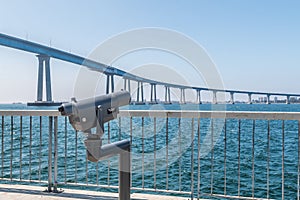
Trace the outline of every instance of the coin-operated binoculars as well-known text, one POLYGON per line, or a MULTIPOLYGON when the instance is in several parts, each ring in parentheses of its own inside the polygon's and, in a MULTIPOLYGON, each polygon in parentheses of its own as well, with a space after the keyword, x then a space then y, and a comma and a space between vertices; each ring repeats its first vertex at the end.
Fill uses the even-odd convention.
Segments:
POLYGON ((99 161, 103 156, 101 152, 102 142, 102 136, 104 132, 104 123, 108 122, 116 118, 119 111, 119 107, 130 104, 130 93, 126 91, 121 91, 109 94, 77 101, 73 97, 72 102, 63 104, 58 108, 62 115, 69 117, 69 121, 75 130, 84 132, 87 136, 87 139, 85 141, 85 145, 87 149, 88 160, 95 162, 99 161), (96 128, 96 133, 91 134, 91 129, 96 128))
POLYGON ((62 104, 58 109, 63 116, 69 116, 69 121, 75 130, 84 132, 87 136, 86 140, 84 141, 86 148, 88 161, 97 162, 108 157, 118 154, 120 155, 119 166, 119 199, 130 200, 130 140, 124 140, 102 146, 102 137, 104 133, 104 123, 108 122, 116 118, 119 111, 119 107, 130 104, 130 93, 126 91, 118 92, 77 101, 73 98, 71 102, 62 104), (92 129, 96 129, 96 133, 92 133, 92 129))

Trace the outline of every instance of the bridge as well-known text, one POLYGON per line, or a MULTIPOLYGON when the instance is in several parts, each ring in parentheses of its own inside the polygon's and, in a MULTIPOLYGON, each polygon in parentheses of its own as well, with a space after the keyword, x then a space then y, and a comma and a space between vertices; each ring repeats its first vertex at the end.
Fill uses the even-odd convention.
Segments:
POLYGON ((106 93, 113 92, 114 90, 114 77, 117 76, 123 78, 124 82, 123 88, 131 93, 131 82, 135 82, 138 84, 135 102, 137 104, 145 104, 146 102, 144 98, 144 85, 146 84, 150 85, 150 98, 148 102, 154 104, 158 103, 157 90, 157 86, 162 86, 165 88, 164 95, 164 103, 168 104, 172 104, 171 93, 171 89, 180 90, 180 104, 186 104, 186 96, 185 94, 186 90, 193 90, 197 94, 194 103, 202 104, 201 91, 207 91, 212 93, 212 98, 211 102, 215 104, 219 102, 217 98, 217 93, 226 93, 230 95, 230 99, 225 102, 233 104, 235 103, 235 94, 241 94, 248 95, 248 102, 250 105, 253 101, 252 96, 257 95, 265 97, 265 103, 270 104, 271 102, 270 96, 275 97, 280 96, 285 97, 287 104, 291 103, 291 97, 300 97, 300 94, 284 93, 276 93, 252 91, 222 89, 202 87, 181 85, 158 81, 138 76, 108 65, 101 63, 67 52, 43 45, 33 42, 10 36, 0 33, 0 45, 12 48, 30 53, 37 54, 38 64, 38 72, 37 95, 36 101, 34 105, 55 105, 52 96, 50 69, 50 59, 56 59, 79 65, 84 66, 91 70, 105 74, 107 78, 106 83, 106 93), (46 90, 46 101, 43 97, 43 88, 44 78, 45 76, 46 90))
MULTIPOLYGON (((172 194, 171 200, 177 195, 192 199, 206 197, 237 199, 300 199, 300 112, 263 112, 211 111, 137 110, 121 110, 116 120, 107 123, 103 137, 105 144, 120 140, 124 138, 130 138, 134 155, 132 159, 134 177, 131 181, 132 191, 165 194, 172 194)), ((111 159, 104 163, 91 163, 87 161, 84 144, 80 140, 80 136, 67 122, 67 117, 63 116, 56 110, 0 110, 0 158, 0 180, 5 182, 18 183, 28 182, 46 185, 49 191, 59 192, 57 187, 62 186, 93 188, 100 187, 115 191, 118 187, 115 164, 111 159)), ((212 103, 224 103, 217 100, 217 93, 225 93, 230 95, 229 103, 235 103, 235 94, 248 95, 248 103, 252 103, 253 94, 266 98, 266 103, 271 103, 270 96, 282 96, 286 98, 286 103, 291 103, 291 97, 300 97, 300 94, 232 90, 181 85, 147 79, 104 64, 53 48, 0 33, 0 45, 35 54, 38 60, 38 77, 36 105, 54 105, 52 94, 50 71, 50 59, 56 59, 87 67, 89 69, 106 75, 106 93, 114 92, 114 81, 116 76, 121 77, 124 82, 123 89, 131 91, 131 82, 137 83, 138 87, 135 103, 142 104, 146 103, 144 96, 144 84, 150 85, 150 96, 149 103, 158 103, 157 92, 157 86, 164 87, 164 104, 172 103, 171 90, 180 90, 180 103, 186 103, 185 92, 190 89, 197 93, 195 103, 199 104, 203 102, 201 91, 212 92, 212 103), (43 86, 46 82, 46 99, 43 98, 43 86)), ((0 193, 20 194, 28 193, 40 196, 34 189, 23 186, 9 186, 0 184, 0 193)), ((77 197, 88 198, 100 196, 90 192, 83 194, 72 191, 77 197)), ((139 199, 151 199, 150 196, 133 196, 139 199)), ((72 198, 65 192, 62 197, 72 198)), ((51 194, 50 198, 59 196, 59 194, 51 194)), ((108 199, 105 193, 102 199, 108 199)), ((156 195, 153 199, 159 199, 156 195)))

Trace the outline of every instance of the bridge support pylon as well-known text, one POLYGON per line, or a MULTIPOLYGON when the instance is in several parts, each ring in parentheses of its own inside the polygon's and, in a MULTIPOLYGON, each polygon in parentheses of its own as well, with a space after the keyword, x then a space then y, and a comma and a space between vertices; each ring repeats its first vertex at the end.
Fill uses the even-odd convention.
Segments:
POLYGON ((114 91, 114 76, 109 74, 105 74, 107 75, 106 90, 106 94, 109 94, 111 90, 112 94, 114 91))
POLYGON ((290 104, 290 96, 287 96, 286 99, 286 104, 290 104))
POLYGON ((41 54, 36 56, 38 59, 38 71, 37 90, 37 98, 35 102, 28 102, 27 105, 30 106, 57 106, 61 104, 61 102, 54 102, 52 98, 51 78, 50 65, 50 56, 41 54), (43 96, 44 92, 44 81, 45 83, 46 95, 46 99, 44 100, 43 96), (45 82, 44 80, 45 77, 45 82))
POLYGON ((145 104, 144 99, 144 93, 143 86, 143 82, 137 82, 138 84, 137 89, 137 93, 136 104, 145 104), (141 96, 141 100, 140 102, 140 98, 141 96))
POLYGON ((180 100, 180 104, 186 104, 185 93, 185 89, 184 88, 180 88, 181 93, 180 100))
POLYGON ((212 102, 213 104, 217 104, 217 91, 213 91, 213 98, 212 102))
POLYGON ((250 93, 248 93, 248 104, 252 104, 252 94, 250 93))
POLYGON ((44 73, 45 71, 46 93, 46 101, 48 102, 52 102, 52 94, 51 83, 50 64, 50 57, 46 55, 37 55, 38 61, 38 75, 37 94, 37 102, 42 102, 43 100, 43 89, 44 77, 44 73))
POLYGON ((131 87, 130 80, 131 79, 124 79, 124 90, 129 91, 127 92, 131 93, 131 88, 130 85, 131 87))
POLYGON ((232 104, 236 103, 234 101, 234 92, 230 92, 230 103, 232 104))
POLYGON ((201 99, 201 90, 196 90, 197 94, 196 103, 198 104, 202 104, 201 99))
POLYGON ((270 104, 270 96, 271 95, 267 94, 267 99, 266 104, 270 104))
POLYGON ((153 104, 157 104, 158 103, 157 100, 156 85, 156 84, 151 83, 150 86, 151 86, 150 97, 150 103, 153 104))
POLYGON ((171 102, 170 87, 166 86, 165 87, 165 104, 170 104, 173 102, 171 102))

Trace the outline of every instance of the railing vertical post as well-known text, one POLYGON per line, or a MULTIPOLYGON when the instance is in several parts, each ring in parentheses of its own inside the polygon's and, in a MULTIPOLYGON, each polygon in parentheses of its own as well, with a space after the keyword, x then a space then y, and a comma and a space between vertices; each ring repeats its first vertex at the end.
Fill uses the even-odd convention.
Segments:
POLYGON ((300 121, 298 121, 298 166, 297 181, 297 200, 299 200, 300 198, 300 121))
POLYGON ((39 132, 40 136, 39 141, 39 173, 38 178, 39 176, 39 181, 41 181, 41 165, 42 149, 42 116, 40 116, 39 119, 39 132))
POLYGON ((122 125, 121 117, 120 116, 118 122, 119 122, 118 126, 119 128, 118 131, 119 129, 118 140, 121 140, 122 134, 121 124, 122 125))
POLYGON ((227 121, 225 118, 224 129, 224 195, 226 195, 227 181, 226 173, 227 173, 226 169, 227 155, 227 121))
POLYGON ((194 194, 194 118, 192 118, 192 122, 191 127, 192 125, 191 136, 191 200, 193 200, 194 194))
MULTIPOLYGON (((88 181, 89 176, 88 178, 89 174, 88 165, 88 153, 86 150, 85 168, 85 176, 86 180, 85 181, 87 186, 89 184, 88 181)), ((107 185, 109 186, 109 178, 108 176, 108 181, 107 185)), ((108 171, 109 173, 109 168, 108 171)))
POLYGON ((255 182, 255 128, 256 120, 253 120, 253 125, 252 140, 252 198, 254 198, 255 182))
POLYGON ((239 118, 238 123, 238 196, 240 196, 240 151, 241 143, 240 145, 241 137, 240 139, 241 135, 240 137, 241 133, 241 121, 239 118))
POLYGON ((75 183, 77 183, 77 164, 78 150, 77 151, 78 147, 78 132, 76 129, 75 134, 75 178, 74 176, 75 180, 75 183))
MULTIPOLYGON (((128 148, 131 148, 133 139, 133 118, 131 115, 130 120, 130 147, 128 148)), ((132 182, 130 180, 130 188, 132 186, 132 182)))
POLYGON ((144 117, 142 117, 142 187, 144 190, 144 145, 145 147, 144 140, 144 117))
MULTIPOLYGON (((107 185, 110 186, 110 161, 108 158, 107 163, 107 185)), ((107 125, 107 131, 108 145, 110 142, 110 122, 108 122, 107 125)))
POLYGON ((99 162, 97 162, 96 165, 96 183, 98 187, 99 185, 99 162))
POLYGON ((51 115, 49 118, 49 128, 48 145, 48 192, 51 192, 52 190, 51 185, 52 187, 52 124, 53 118, 51 115))
POLYGON ((270 181, 270 168, 269 170, 270 166, 270 138, 271 140, 270 135, 270 119, 268 122, 268 136, 267 141, 268 139, 267 144, 267 199, 269 199, 270 181))
POLYGON ((198 167, 197 176, 197 200, 201 199, 200 198, 201 180, 201 173, 200 175, 201 171, 200 158, 201 157, 200 146, 201 139, 200 136, 200 117, 198 117, 197 124, 197 138, 198 136, 197 145, 197 163, 198 167))
POLYGON ((119 200, 130 200, 130 196, 131 178, 131 156, 130 144, 127 150, 122 150, 124 151, 120 153, 119 160, 119 200))
POLYGON ((58 168, 57 170, 58 160, 58 137, 57 133, 58 125, 58 120, 57 116, 55 117, 54 118, 54 184, 53 188, 54 192, 58 192, 57 189, 57 182, 58 184, 57 177, 57 172, 58 168))
POLYGON ((213 172, 214 174, 214 145, 213 147, 214 143, 214 119, 211 119, 211 173, 210 188, 211 186, 210 191, 211 196, 213 193, 214 175, 213 172))
POLYGON ((4 126, 5 128, 4 123, 5 123, 4 116, 2 116, 2 120, 1 120, 2 122, 1 127, 2 131, 1 144, 1 178, 4 178, 4 126))
POLYGON ((132 145, 133 133, 133 124, 132 123, 133 119, 134 118, 130 117, 130 145, 132 145))
POLYGON ((21 115, 20 117, 20 180, 22 180, 22 139, 23 135, 22 137, 23 131, 23 125, 22 127, 23 123, 23 121, 22 123, 23 119, 21 115))
POLYGON ((166 125, 166 190, 168 190, 168 149, 169 151, 168 147, 169 141, 168 142, 169 135, 167 134, 169 134, 168 130, 169 132, 168 128, 169 124, 168 121, 169 117, 168 119, 168 114, 167 112, 166 125))
POLYGON ((30 131, 29 135, 30 133, 29 139, 30 137, 29 146, 29 179, 31 182, 31 172, 32 156, 32 137, 33 131, 32 120, 32 116, 30 116, 30 129, 29 133, 30 131))
POLYGON ((178 140, 179 154, 180 156, 178 162, 180 163, 178 164, 179 170, 178 168, 179 172, 179 191, 181 191, 181 185, 182 185, 181 181, 182 183, 181 178, 181 153, 182 155, 181 148, 181 141, 182 143, 181 138, 181 133, 182 135, 181 128, 181 119, 179 116, 178 121, 178 130, 179 130, 178 132, 179 136, 178 140))
POLYGON ((285 145, 284 147, 285 141, 285 122, 283 119, 282 124, 282 197, 281 199, 283 200, 284 198, 284 188, 285 190, 284 186, 285 178, 284 169, 284 165, 285 149, 285 145))
POLYGON ((67 151, 68 147, 67 143, 68 145, 67 138, 67 119, 65 116, 64 120, 65 122, 64 126, 65 124, 65 131, 64 129, 65 133, 65 139, 64 137, 65 141, 65 146, 64 150, 65 148, 64 163, 64 180, 65 184, 67 182, 66 177, 67 175, 66 171, 67 173, 67 151))
POLYGON ((155 116, 153 120, 154 128, 154 168, 153 172, 154 170, 153 175, 154 173, 153 182, 153 186, 156 191, 156 120, 155 116))
POLYGON ((13 133, 14 127, 14 118, 15 117, 11 116, 11 138, 10 153, 10 179, 12 182, 12 173, 13 157, 13 135, 14 131, 13 133))

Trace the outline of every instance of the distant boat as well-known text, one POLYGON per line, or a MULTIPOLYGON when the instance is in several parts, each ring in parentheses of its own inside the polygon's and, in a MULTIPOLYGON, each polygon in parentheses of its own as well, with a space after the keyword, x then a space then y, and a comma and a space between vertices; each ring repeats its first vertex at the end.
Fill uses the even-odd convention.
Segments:
POLYGON ((29 102, 28 101, 27 106, 59 106, 63 103, 62 102, 46 101, 37 101, 33 102, 29 102))
POLYGON ((21 102, 14 102, 11 104, 24 104, 21 102))

